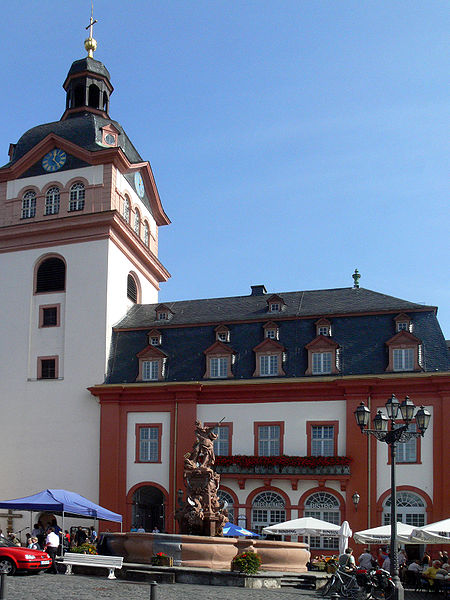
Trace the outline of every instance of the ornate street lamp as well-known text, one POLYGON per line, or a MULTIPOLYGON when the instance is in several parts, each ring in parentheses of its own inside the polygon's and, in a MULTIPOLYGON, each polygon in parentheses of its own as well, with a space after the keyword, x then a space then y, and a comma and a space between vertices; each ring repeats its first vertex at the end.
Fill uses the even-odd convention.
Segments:
POLYGON ((352 496, 352 500, 355 508, 355 511, 357 511, 359 502, 360 502, 360 495, 356 490, 352 496))
POLYGON ((423 436, 429 424, 431 414, 422 405, 415 415, 417 431, 410 430, 409 426, 414 417, 415 405, 407 395, 402 404, 393 394, 385 404, 387 417, 379 409, 373 420, 373 429, 367 429, 370 421, 370 410, 361 402, 354 413, 357 424, 360 428, 362 433, 375 436, 377 440, 387 443, 390 448, 391 470, 391 513, 390 517, 391 523, 390 550, 390 570, 395 587, 394 600, 404 600, 404 591, 399 576, 399 571, 397 547, 397 508, 396 485, 396 453, 398 443, 403 443, 414 437, 423 436), (399 415, 405 424, 400 424, 396 422, 399 415), (390 420, 390 429, 388 426, 390 420))

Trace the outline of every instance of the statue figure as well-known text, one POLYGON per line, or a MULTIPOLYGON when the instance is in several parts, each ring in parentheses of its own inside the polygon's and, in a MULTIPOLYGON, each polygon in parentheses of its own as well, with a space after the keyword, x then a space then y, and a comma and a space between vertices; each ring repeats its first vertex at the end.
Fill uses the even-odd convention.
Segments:
POLYGON ((219 436, 212 431, 221 424, 217 423, 210 427, 203 426, 201 421, 197 420, 196 419, 195 426, 196 424, 195 433, 197 440, 193 447, 190 457, 191 462, 198 462, 199 468, 209 468, 214 465, 215 461, 214 446, 214 441, 219 436))
POLYGON ((191 452, 184 455, 184 480, 187 490, 187 498, 184 503, 182 496, 179 500, 180 508, 176 511, 175 516, 179 523, 181 532, 193 535, 223 535, 223 526, 228 520, 227 512, 219 500, 217 494, 221 476, 212 469, 215 463, 214 442, 219 436, 213 430, 220 425, 224 419, 218 423, 209 427, 204 426, 198 419, 195 423, 195 433, 196 439, 191 452))

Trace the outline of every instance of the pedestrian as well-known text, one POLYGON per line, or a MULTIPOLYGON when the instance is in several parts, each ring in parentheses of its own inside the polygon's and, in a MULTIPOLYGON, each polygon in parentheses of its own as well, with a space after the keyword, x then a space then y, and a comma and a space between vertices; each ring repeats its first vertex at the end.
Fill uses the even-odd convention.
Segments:
POLYGON ((39 546, 37 537, 35 537, 31 536, 27 547, 29 549, 36 550, 40 550, 40 546, 39 546))
POLYGON ((55 574, 58 574, 56 563, 56 557, 59 544, 59 536, 55 533, 53 528, 50 527, 47 534, 44 549, 51 558, 52 564, 48 571, 55 574))
POLYGON ((373 568, 373 558, 369 548, 366 548, 363 553, 359 556, 358 561, 360 567, 369 571, 373 568))
POLYGON ((338 568, 344 572, 348 572, 353 571, 356 567, 355 559, 352 554, 353 554, 353 550, 351 548, 347 548, 344 553, 339 556, 338 563, 338 568))
POLYGON ((159 533, 160 531, 157 526, 155 526, 152 531, 152 533, 159 533))
POLYGON ((75 534, 75 542, 76 546, 80 546, 84 544, 86 542, 87 538, 86 532, 83 530, 81 526, 78 526, 77 530, 75 534))
POLYGON ((89 539, 92 544, 95 544, 97 541, 97 533, 93 526, 91 526, 90 529, 89 539))

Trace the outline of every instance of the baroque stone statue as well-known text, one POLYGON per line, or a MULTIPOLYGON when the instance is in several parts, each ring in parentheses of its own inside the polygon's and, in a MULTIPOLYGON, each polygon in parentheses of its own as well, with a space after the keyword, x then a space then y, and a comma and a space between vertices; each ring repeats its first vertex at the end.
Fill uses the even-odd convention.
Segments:
POLYGON ((227 511, 219 500, 217 493, 221 477, 213 469, 215 463, 214 440, 218 437, 214 430, 223 420, 210 427, 205 426, 198 419, 195 424, 195 432, 196 440, 193 445, 192 451, 185 454, 184 459, 184 479, 187 495, 186 500, 179 498, 179 508, 175 515, 180 527, 180 533, 195 535, 222 536, 223 527, 228 520, 227 511))

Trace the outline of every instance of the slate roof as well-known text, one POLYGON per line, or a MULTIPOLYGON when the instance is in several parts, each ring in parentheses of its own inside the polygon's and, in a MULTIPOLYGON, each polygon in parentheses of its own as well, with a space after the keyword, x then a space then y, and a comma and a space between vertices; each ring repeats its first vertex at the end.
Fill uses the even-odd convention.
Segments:
MULTIPOLYGON (((174 313, 168 324, 175 325, 243 320, 254 320, 278 318, 301 317, 365 312, 423 310, 425 306, 362 288, 339 288, 333 289, 276 293, 285 301, 285 308, 280 313, 267 313, 267 300, 275 294, 267 294, 168 302, 163 303, 174 313)), ((161 321, 156 321, 156 309, 160 304, 151 304, 147 305, 136 305, 130 310, 122 321, 117 324, 116 329, 156 326, 161 327, 161 321)), ((432 310, 436 307, 426 307, 432 310)))
POLYGON ((68 73, 67 77, 86 71, 90 71, 91 72, 105 77, 110 81, 110 74, 104 65, 99 61, 90 57, 84 57, 84 58, 74 61, 71 66, 68 73))
POLYGON ((104 118, 89 112, 85 113, 75 113, 63 121, 57 121, 36 126, 24 133, 15 146, 12 160, 3 167, 8 167, 12 165, 50 134, 53 133, 89 151, 96 151, 105 150, 105 146, 101 144, 102 136, 101 128, 111 123, 119 130, 118 144, 131 163, 137 163, 143 160, 119 123, 113 120, 104 118))
POLYGON ((235 352, 235 362, 232 369, 234 379, 254 379, 255 361, 254 348, 264 340, 264 323, 274 321, 279 327, 279 342, 284 348, 287 362, 283 363, 284 377, 304 377, 308 366, 308 353, 305 347, 316 337, 316 322, 320 316, 328 316, 332 327, 332 340, 340 346, 341 375, 355 375, 385 373, 388 362, 388 349, 385 343, 396 334, 394 317, 403 312, 409 315, 413 324, 413 333, 422 343, 423 367, 425 371, 449 371, 450 365, 446 344, 436 317, 436 308, 410 302, 361 288, 341 288, 337 289, 279 293, 286 304, 286 309, 278 313, 267 312, 267 300, 272 294, 255 295, 163 303, 175 313, 169 321, 155 321, 155 309, 161 304, 135 305, 113 331, 106 383, 134 383, 138 374, 138 360, 136 355, 147 346, 149 330, 158 329, 162 335, 162 343, 158 348, 166 354, 165 381, 202 381, 206 370, 205 350, 215 342, 215 327, 221 322, 230 329, 230 342, 226 344, 235 352))

